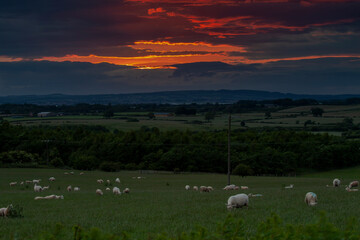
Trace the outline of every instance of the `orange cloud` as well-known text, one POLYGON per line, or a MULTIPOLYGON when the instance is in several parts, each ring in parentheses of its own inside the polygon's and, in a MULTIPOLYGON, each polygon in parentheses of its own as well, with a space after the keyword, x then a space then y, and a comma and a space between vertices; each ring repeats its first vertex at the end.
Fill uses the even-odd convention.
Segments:
POLYGON ((148 9, 148 15, 151 15, 157 13, 165 13, 166 12, 163 8, 159 7, 160 8, 154 8, 148 9))

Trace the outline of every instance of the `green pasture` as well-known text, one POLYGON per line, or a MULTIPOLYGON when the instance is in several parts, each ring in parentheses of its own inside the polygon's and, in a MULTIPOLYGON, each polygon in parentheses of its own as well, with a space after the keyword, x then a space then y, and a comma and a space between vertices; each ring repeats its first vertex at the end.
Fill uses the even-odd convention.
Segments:
POLYGON ((360 178, 360 168, 355 168, 324 173, 313 173, 300 177, 244 177, 232 176, 231 182, 239 186, 244 185, 248 186, 249 190, 229 191, 221 190, 227 183, 227 175, 217 174, 192 174, 154 173, 145 174, 124 171, 113 173, 94 171, 79 175, 79 171, 75 171, 74 175, 63 175, 66 170, 54 169, 0 169, 0 207, 4 207, 9 204, 20 205, 23 209, 24 218, 0 218, 0 239, 28 239, 44 231, 52 231, 57 223, 62 223, 69 231, 69 239, 71 239, 71 227, 78 224, 84 228, 97 227, 107 233, 120 234, 124 231, 138 239, 150 239, 158 233, 165 233, 176 238, 182 231, 189 232, 199 226, 203 226, 209 229, 215 229, 218 222, 223 222, 228 214, 232 214, 236 218, 242 218, 245 222, 245 231, 252 233, 256 231, 256 226, 274 213, 278 214, 286 223, 302 224, 315 222, 320 212, 324 210, 331 222, 341 229, 345 229, 347 220, 352 217, 359 219, 360 208, 359 204, 360 192, 346 192, 344 185, 338 188, 326 187, 335 177, 341 179, 343 185, 360 178), (260 194, 264 196, 250 198, 249 208, 227 211, 225 204, 229 196, 242 192, 260 194), (33 179, 42 179, 40 186, 50 185, 50 189, 40 193, 34 193, 32 183, 29 187, 19 186, 10 187, 9 183, 15 181, 19 182, 33 179), (130 194, 114 195, 110 192, 105 191, 106 186, 95 181, 100 178, 104 180, 111 179, 112 186, 119 186, 122 191, 127 186, 131 190, 130 194), (202 193, 192 190, 188 191, 184 190, 185 184, 213 186, 214 191, 209 193, 202 193), (314 207, 308 207, 304 202, 304 195, 310 191, 315 192, 318 196, 318 205, 314 207), (64 200, 34 200, 34 196, 45 196, 51 194, 64 195, 64 200), (67 192, 65 188, 69 185, 81 187, 79 192, 67 192), (104 196, 99 196, 94 193, 97 188, 104 190, 104 196), (284 185, 294 184, 294 189, 284 189, 284 185), (113 183, 117 176, 122 180, 120 184, 113 183), (48 177, 56 177, 56 182, 49 182, 48 177), (138 180, 138 176, 144 177, 138 180))

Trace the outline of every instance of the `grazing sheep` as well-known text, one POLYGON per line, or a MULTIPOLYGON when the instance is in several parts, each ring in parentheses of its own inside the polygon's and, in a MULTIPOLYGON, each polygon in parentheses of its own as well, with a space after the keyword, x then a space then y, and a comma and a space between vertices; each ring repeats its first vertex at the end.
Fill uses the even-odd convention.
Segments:
POLYGON ((55 181, 55 178, 53 177, 51 177, 50 176, 49 181, 53 181, 51 182, 55 181))
POLYGON ((348 187, 346 187, 345 190, 349 192, 358 191, 358 189, 352 189, 348 187))
POLYGON ((74 172, 70 172, 71 175, 74 175, 74 172))
POLYGON ((74 189, 72 190, 76 191, 80 191, 80 188, 78 187, 74 187, 74 189))
POLYGON ((200 186, 199 190, 201 191, 199 192, 210 192, 210 190, 205 186, 200 186))
POLYGON ((109 191, 110 191, 110 188, 108 187, 104 190, 109 191))
POLYGON ((241 186, 240 188, 243 190, 247 190, 248 188, 248 186, 241 186))
POLYGON ((209 186, 207 187, 209 191, 213 191, 214 190, 212 186, 209 186))
POLYGON ((118 183, 120 183, 120 179, 118 178, 116 178, 115 182, 118 183))
POLYGON ((339 187, 341 182, 339 179, 335 178, 333 181, 333 187, 339 187))
POLYGON ((188 186, 187 184, 185 187, 185 190, 189 190, 190 188, 189 184, 188 186))
POLYGON ((309 206, 315 206, 317 203, 317 196, 316 194, 312 192, 308 192, 307 194, 306 192, 305 199, 305 203, 309 206))
POLYGON ((34 187, 34 191, 37 192, 41 192, 42 191, 42 187, 39 185, 35 184, 34 187))
POLYGON ((97 183, 102 184, 104 181, 102 179, 98 179, 97 182, 97 183))
POLYGON ((32 183, 34 182, 30 180, 26 180, 25 183, 28 184, 32 183))
POLYGON ((96 192, 97 195, 101 195, 102 197, 103 193, 101 189, 97 189, 96 192))
POLYGON ((193 186, 193 190, 198 191, 198 187, 197 186, 193 186))
POLYGON ((5 208, 0 208, 0 216, 5 217, 7 217, 12 207, 12 204, 11 204, 5 208))
POLYGON ((349 184, 349 188, 358 187, 359 185, 359 181, 354 181, 349 184))
POLYGON ((69 175, 69 173, 68 172, 64 172, 64 175, 69 175))
POLYGON ((84 172, 80 172, 79 175, 84 175, 84 172))
POLYGON ((42 186, 42 191, 47 190, 51 187, 49 186, 44 186, 43 188, 42 186))
POLYGON ((223 190, 238 190, 239 188, 239 187, 233 184, 229 185, 228 185, 223 188, 223 190))
POLYGON ((42 180, 40 179, 35 179, 31 181, 34 183, 38 183, 42 180))
POLYGON ((107 184, 109 184, 110 186, 111 182, 110 180, 106 180, 107 184))
POLYGON ((43 197, 39 196, 35 197, 34 200, 38 200, 49 199, 64 199, 63 195, 57 196, 59 195, 50 195, 48 196, 43 197))
POLYGON ((130 193, 130 189, 129 188, 125 188, 123 191, 123 193, 130 193))
POLYGON ((121 195, 121 192, 119 188, 118 187, 114 187, 112 191, 113 191, 113 194, 117 195, 121 195))
POLYGON ((291 189, 295 186, 292 184, 288 185, 290 186, 286 186, 283 188, 287 189, 291 189))
POLYGON ((69 192, 72 191, 72 186, 70 184, 67 188, 68 193, 69 192))
POLYGON ((232 196, 231 196, 228 198, 227 207, 229 210, 233 208, 240 208, 244 206, 248 206, 249 202, 249 198, 248 195, 241 193, 243 194, 239 194, 232 196))
POLYGON ((17 185, 17 182, 11 182, 9 183, 10 187, 13 186, 17 185))

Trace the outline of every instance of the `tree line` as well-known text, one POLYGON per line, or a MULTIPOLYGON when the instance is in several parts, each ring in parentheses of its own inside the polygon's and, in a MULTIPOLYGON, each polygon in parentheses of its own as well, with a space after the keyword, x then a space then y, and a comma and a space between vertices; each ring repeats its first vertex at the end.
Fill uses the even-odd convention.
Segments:
MULTIPOLYGON (((204 132, 188 131, 161 131, 157 128, 150 128, 145 126, 140 129, 126 132, 116 130, 112 132, 101 126, 72 126, 52 127, 48 126, 30 127, 14 126, 5 121, 0 124, 0 167, 37 167, 41 166, 66 167, 85 170, 99 169, 109 171, 146 169, 155 170, 227 173, 227 131, 204 132)), ((231 133, 231 166, 239 175, 286 175, 299 173, 304 169, 325 170, 355 166, 360 163, 360 142, 326 134, 313 134, 306 132, 299 132, 288 130, 238 130, 231 133)))

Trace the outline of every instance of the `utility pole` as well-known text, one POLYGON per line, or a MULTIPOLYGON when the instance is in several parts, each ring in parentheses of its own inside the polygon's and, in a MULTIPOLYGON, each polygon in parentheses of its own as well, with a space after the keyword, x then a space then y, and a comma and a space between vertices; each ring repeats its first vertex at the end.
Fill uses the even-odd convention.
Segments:
POLYGON ((231 113, 229 113, 228 126, 228 177, 227 175, 228 181, 228 185, 230 185, 230 181, 231 167, 230 155, 231 149, 230 135, 231 131, 231 113))

